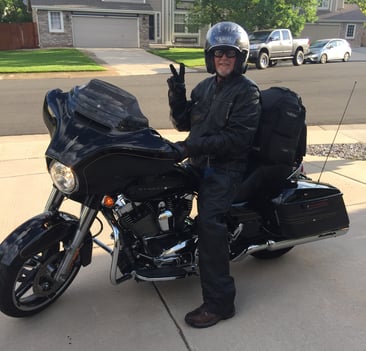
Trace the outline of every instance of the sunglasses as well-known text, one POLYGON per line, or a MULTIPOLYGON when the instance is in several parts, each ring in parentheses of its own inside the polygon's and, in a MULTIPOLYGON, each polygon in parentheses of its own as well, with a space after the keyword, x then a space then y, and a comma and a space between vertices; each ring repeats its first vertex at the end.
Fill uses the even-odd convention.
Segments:
POLYGON ((213 56, 221 58, 225 54, 227 58, 233 58, 237 56, 237 51, 234 49, 222 50, 224 49, 215 49, 213 52, 213 56))

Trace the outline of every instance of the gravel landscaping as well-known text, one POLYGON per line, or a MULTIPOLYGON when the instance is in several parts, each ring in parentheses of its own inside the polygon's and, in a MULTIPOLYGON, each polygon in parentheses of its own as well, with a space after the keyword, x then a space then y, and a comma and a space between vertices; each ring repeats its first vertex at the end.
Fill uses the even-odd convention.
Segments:
MULTIPOLYGON (((337 158, 341 158, 349 160, 366 160, 366 144, 362 143, 356 143, 352 144, 334 144, 330 153, 329 157, 337 158)), ((314 156, 327 156, 329 152, 330 146, 332 144, 313 144, 307 146, 307 154, 314 156)))

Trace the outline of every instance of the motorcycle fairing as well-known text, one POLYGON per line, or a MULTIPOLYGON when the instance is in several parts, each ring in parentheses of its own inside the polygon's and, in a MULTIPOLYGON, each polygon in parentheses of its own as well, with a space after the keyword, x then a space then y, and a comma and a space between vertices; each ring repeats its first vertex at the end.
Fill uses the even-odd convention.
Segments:
POLYGON ((44 105, 44 119, 51 135, 51 141, 46 152, 47 164, 49 168, 51 161, 56 160, 73 169, 80 181, 79 194, 86 194, 106 193, 116 191, 130 177, 161 174, 173 169, 175 153, 168 141, 163 138, 153 128, 142 128, 134 130, 122 130, 109 123, 99 123, 94 117, 82 115, 70 104, 69 100, 74 101, 71 93, 64 93, 57 88, 47 93, 44 105))
POLYGON ((127 197, 133 201, 144 201, 156 199, 162 196, 168 196, 175 193, 178 194, 183 194, 192 191, 199 181, 193 177, 186 166, 180 165, 176 165, 173 171, 167 172, 165 174, 141 177, 134 180, 129 184, 124 193, 127 197))
MULTIPOLYGON (((28 220, 22 224, 11 233, 7 237, 0 246, 0 264, 10 266, 15 258, 19 255, 23 257, 29 257, 36 254, 43 249, 58 243, 62 240, 73 236, 78 227, 78 219, 70 214, 59 212, 49 211, 40 214, 28 220)), ((92 244, 91 235, 90 233, 80 253, 82 257, 82 264, 85 266, 91 262, 92 244)))

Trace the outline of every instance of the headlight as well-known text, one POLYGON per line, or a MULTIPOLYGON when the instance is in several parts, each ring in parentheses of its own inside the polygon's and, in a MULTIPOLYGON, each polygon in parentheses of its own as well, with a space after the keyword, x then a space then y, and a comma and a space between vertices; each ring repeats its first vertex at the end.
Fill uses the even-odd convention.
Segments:
POLYGON ((250 44, 250 49, 253 50, 257 50, 258 49, 260 45, 258 44, 252 44, 251 46, 250 44))
POLYGON ((78 184, 77 179, 74 174, 71 168, 68 167, 57 161, 53 161, 50 167, 50 175, 56 187, 63 193, 70 194, 76 190, 77 190, 78 184))

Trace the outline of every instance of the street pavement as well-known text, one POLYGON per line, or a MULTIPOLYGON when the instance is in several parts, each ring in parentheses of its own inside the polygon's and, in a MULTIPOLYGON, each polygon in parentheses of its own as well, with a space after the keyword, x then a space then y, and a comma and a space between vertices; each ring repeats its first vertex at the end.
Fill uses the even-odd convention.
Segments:
MULTIPOLYGON (((2 351, 38 350, 117 351, 151 350, 200 351, 244 351, 248 350, 263 351, 366 351, 366 281, 365 277, 366 257, 365 253, 366 243, 365 223, 366 209, 366 162, 330 157, 320 180, 341 188, 343 192, 351 223, 349 232, 346 236, 297 247, 280 259, 271 261, 260 261, 251 257, 232 265, 232 273, 237 284, 236 316, 207 329, 197 330, 184 325, 184 314, 201 304, 200 286, 198 277, 159 283, 137 283, 131 280, 117 286, 111 285, 109 281, 110 256, 100 249, 95 247, 92 264, 81 270, 74 283, 54 305, 36 316, 25 319, 15 319, 0 314, 0 343, 2 351)), ((45 167, 44 154, 49 139, 48 135, 0 136, 0 229, 0 242, 16 227, 30 217, 43 211, 51 186, 51 181, 45 167)), ((366 125, 341 125, 335 143, 366 143, 366 125)), ((337 126, 308 126, 308 144, 330 144, 336 135, 337 126)), ((306 155, 305 166, 308 175, 317 181, 326 157, 306 155)), ((184 139, 185 134, 166 129, 159 132, 172 141, 184 139)), ((76 213, 79 209, 75 203, 67 202, 64 210, 76 213)), ((142 54, 141 65, 148 67, 151 54, 142 54)), ((103 241, 110 242, 109 232, 106 227, 101 236, 103 241)), ((122 74, 122 68, 110 67, 112 74, 122 74)), ((152 74, 161 73, 156 66, 140 70, 151 69, 152 74)), ((161 65, 167 66, 167 61, 159 61, 161 65)), ((136 63, 134 72, 139 70, 136 63)))

